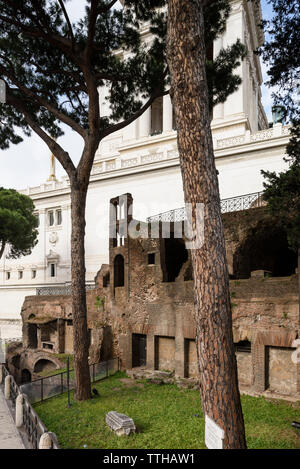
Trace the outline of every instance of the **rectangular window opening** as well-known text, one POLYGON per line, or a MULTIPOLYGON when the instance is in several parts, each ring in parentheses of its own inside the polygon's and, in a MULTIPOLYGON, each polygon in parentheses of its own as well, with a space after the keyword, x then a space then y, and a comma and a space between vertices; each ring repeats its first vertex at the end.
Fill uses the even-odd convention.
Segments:
POLYGON ((62 223, 62 213, 61 209, 60 209, 56 211, 57 225, 61 225, 62 223))
POLYGON ((53 226, 54 224, 54 215, 53 211, 49 211, 48 214, 48 216, 49 226, 53 226))
POLYGON ((251 353, 251 342, 250 342, 246 340, 245 341, 241 341, 237 343, 234 344, 236 353, 237 352, 250 353, 251 353))
POLYGON ((155 253, 149 253, 148 256, 148 265, 154 265, 155 263, 155 253))
POLYGON ((51 277, 55 277, 56 275, 56 265, 54 264, 50 264, 50 275, 51 277))

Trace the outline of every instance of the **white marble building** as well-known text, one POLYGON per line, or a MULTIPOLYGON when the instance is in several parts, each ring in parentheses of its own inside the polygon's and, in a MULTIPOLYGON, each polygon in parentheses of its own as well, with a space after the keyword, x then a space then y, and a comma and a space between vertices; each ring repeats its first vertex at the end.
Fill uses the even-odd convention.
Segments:
MULTIPOLYGON (((159 100, 136 121, 121 131, 106 138, 99 147, 91 176, 87 202, 86 225, 86 281, 91 284, 101 264, 108 261, 108 218, 109 200, 114 196, 130 192, 135 200, 135 216, 140 219, 183 206, 183 194, 176 140, 176 133, 173 129, 173 112, 169 95, 159 100)), ((246 0, 232 0, 232 13, 228 20, 226 33, 214 43, 214 55, 223 47, 229 45, 238 38, 248 46, 248 56, 238 70, 243 80, 239 90, 229 97, 226 102, 215 107, 212 124, 216 163, 219 174, 220 191, 222 199, 258 192, 263 189, 261 169, 279 171, 285 168, 283 158, 289 137, 289 128, 278 124, 270 129, 261 102, 262 73, 259 58, 252 51, 264 42, 263 34, 258 25, 261 20, 261 9, 246 0)), ((36 294, 37 287, 62 286, 70 281, 70 236, 71 232, 70 211, 70 188, 67 177, 61 181, 52 181, 21 191, 33 198, 40 222, 39 229, 39 241, 31 255, 15 260, 6 259, 4 255, 0 262, 0 325, 2 337, 15 337, 21 335, 20 322, 20 311, 25 296, 36 294)), ((101 114, 106 116, 109 110, 105 101, 105 90, 100 90, 101 114)), ((146 41, 149 34, 146 26, 143 32, 146 41)))

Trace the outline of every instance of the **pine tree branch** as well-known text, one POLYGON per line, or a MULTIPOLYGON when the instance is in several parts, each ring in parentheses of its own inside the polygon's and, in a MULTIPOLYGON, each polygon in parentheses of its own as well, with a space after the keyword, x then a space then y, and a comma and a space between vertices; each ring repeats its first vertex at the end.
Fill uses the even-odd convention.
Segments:
POLYGON ((31 60, 27 60, 27 63, 31 65, 36 68, 36 70, 42 75, 48 74, 46 75, 54 74, 52 75, 60 74, 65 75, 65 76, 74 78, 77 81, 78 87, 74 88, 74 90, 79 90, 85 93, 87 93, 87 89, 84 82, 83 77, 79 74, 83 72, 81 70, 76 73, 75 71, 61 69, 48 69, 46 70, 40 67, 36 62, 31 60))
POLYGON ((22 100, 19 99, 12 95, 11 94, 10 90, 8 90, 7 97, 7 104, 14 106, 16 109, 24 115, 26 121, 31 128, 46 144, 50 150, 55 156, 65 170, 68 175, 70 180, 76 178, 76 169, 68 153, 52 138, 35 122, 33 118, 30 114, 26 109, 22 100))
POLYGON ((46 40, 52 46, 56 47, 67 55, 69 55, 77 65, 81 66, 80 54, 73 52, 72 44, 72 40, 53 34, 48 34, 44 31, 39 29, 39 30, 34 29, 30 28, 15 20, 2 15, 0 15, 0 20, 10 25, 16 26, 24 35, 31 37, 38 38, 42 38, 46 40))
POLYGON ((88 36, 84 54, 89 64, 92 53, 93 45, 95 36, 97 19, 99 12, 97 6, 98 0, 91 0, 90 15, 88 31, 88 36))
MULTIPOLYGON (((15 1, 13 0, 5 0, 11 5, 12 9, 18 10, 19 7, 21 12, 23 12, 24 16, 26 16, 35 24, 38 29, 42 32, 46 29, 49 31, 48 25, 45 22, 42 26, 37 19, 37 17, 29 13, 28 11, 24 10, 21 5, 16 6, 15 1)), ((41 12, 40 10, 40 14, 41 16, 41 12)))
POLYGON ((68 26, 69 31, 71 38, 72 44, 74 47, 75 41, 75 40, 71 23, 67 12, 65 6, 63 2, 63 0, 58 0, 59 3, 63 12, 64 16, 68 26))
MULTIPOLYGON (((14 73, 7 71, 0 63, 0 70, 5 76, 9 78, 14 85, 25 95, 30 98, 36 101, 42 106, 46 108, 49 112, 53 114, 56 118, 70 127, 85 139, 87 138, 87 131, 80 126, 80 124, 75 121, 64 113, 59 110, 58 108, 51 104, 45 99, 41 97, 20 83, 13 74, 14 73)), ((4 57, 0 55, 1 59, 4 57)))
POLYGON ((113 125, 106 129, 101 132, 101 140, 111 134, 124 128, 130 124, 143 114, 151 105, 155 99, 166 95, 169 94, 169 90, 167 91, 154 93, 146 103, 141 107, 139 111, 135 112, 131 117, 117 124, 113 125))
POLYGON ((110 1, 105 7, 100 7, 98 10, 99 13, 106 13, 116 4, 118 0, 114 0, 110 1))

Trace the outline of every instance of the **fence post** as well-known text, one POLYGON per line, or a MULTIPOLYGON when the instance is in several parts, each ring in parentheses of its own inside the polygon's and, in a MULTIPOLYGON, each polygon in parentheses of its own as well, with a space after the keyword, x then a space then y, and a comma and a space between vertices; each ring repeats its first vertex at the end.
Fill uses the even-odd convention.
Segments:
POLYGON ((0 385, 3 381, 3 366, 4 365, 0 364, 0 385))
POLYGON ((52 439, 49 433, 46 432, 42 434, 40 438, 39 443, 38 449, 51 449, 52 447, 52 439))
POLYGON ((69 377, 70 371, 69 356, 67 358, 67 385, 68 401, 68 408, 70 408, 70 386, 69 377))
POLYGON ((92 366, 93 368, 93 383, 95 380, 95 366, 94 362, 92 366))
POLYGON ((6 401, 7 400, 9 400, 11 395, 11 375, 7 375, 5 379, 5 390, 4 392, 6 401))
POLYGON ((23 394, 19 394, 17 398, 16 399, 15 419, 15 423, 17 428, 19 428, 23 426, 23 420, 24 422, 23 415, 23 408, 24 398, 23 394))

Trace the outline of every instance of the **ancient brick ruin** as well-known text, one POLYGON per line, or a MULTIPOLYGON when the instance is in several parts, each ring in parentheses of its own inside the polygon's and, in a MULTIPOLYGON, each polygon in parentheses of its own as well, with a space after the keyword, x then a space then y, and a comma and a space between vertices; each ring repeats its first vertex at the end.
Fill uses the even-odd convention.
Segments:
MULTIPOLYGON (((90 334, 90 363, 119 356, 123 370, 141 366, 150 369, 174 371, 175 375, 184 378, 198 377, 195 339, 193 279, 189 252, 186 248, 184 239, 174 237, 174 233, 179 233, 181 222, 173 222, 170 226, 171 237, 163 238, 163 232, 168 228, 161 222, 151 224, 134 220, 131 215, 132 198, 130 194, 111 200, 110 219, 109 264, 102 266, 95 279, 95 290, 87 291, 88 323, 90 334), (141 235, 151 230, 148 239, 141 235)), ((240 387, 261 393, 267 389, 285 395, 300 396, 300 364, 292 360, 292 354, 295 350, 294 341, 299 335, 298 275, 295 271, 298 259, 288 248, 286 239, 282 230, 267 213, 264 207, 223 215, 225 229, 233 318, 233 328, 240 387)), ((26 377, 25 369, 34 376, 39 370, 60 366, 56 354, 73 352, 71 297, 62 296, 32 296, 26 298, 22 309, 23 329, 23 346, 16 349, 9 359, 9 366, 20 382, 26 377)))

